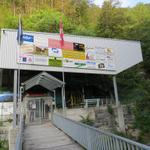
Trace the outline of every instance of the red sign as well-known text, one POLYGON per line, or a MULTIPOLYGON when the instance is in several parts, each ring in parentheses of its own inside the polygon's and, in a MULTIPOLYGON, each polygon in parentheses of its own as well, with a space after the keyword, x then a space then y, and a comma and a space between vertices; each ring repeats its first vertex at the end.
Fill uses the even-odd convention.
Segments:
POLYGON ((72 42, 64 41, 62 45, 62 41, 60 40, 50 39, 49 38, 48 43, 49 48, 56 48, 68 50, 74 50, 74 47, 72 42))

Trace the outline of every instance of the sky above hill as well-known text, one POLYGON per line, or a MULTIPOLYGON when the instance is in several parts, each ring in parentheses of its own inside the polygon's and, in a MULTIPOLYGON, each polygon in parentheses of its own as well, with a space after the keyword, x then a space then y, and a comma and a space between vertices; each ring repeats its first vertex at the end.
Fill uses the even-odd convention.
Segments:
MULTIPOLYGON (((136 5, 138 3, 150 3, 150 0, 118 0, 120 1, 122 5, 120 6, 125 7, 132 7, 136 5)), ((96 5, 102 6, 102 4, 104 0, 94 0, 96 5)))

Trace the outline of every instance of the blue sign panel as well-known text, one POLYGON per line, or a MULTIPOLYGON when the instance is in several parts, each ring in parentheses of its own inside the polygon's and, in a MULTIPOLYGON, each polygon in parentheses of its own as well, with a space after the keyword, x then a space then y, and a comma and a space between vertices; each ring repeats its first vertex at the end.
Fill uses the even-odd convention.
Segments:
POLYGON ((23 41, 30 42, 34 42, 34 36, 32 35, 23 34, 22 39, 23 41))

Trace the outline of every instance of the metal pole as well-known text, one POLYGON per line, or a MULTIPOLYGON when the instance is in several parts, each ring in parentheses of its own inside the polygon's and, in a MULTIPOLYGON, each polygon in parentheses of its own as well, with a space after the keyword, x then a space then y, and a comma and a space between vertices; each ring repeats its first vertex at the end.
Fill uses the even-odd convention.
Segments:
POLYGON ((5 101, 2 101, 1 110, 1 121, 3 125, 3 108, 4 110, 3 102, 5 101))
POLYGON ((113 79, 114 91, 116 103, 117 108, 119 105, 118 91, 117 87, 116 76, 113 76, 113 79))
POLYGON ((118 93, 117 84, 116 80, 116 76, 113 76, 114 91, 115 95, 116 104, 118 116, 118 123, 119 127, 123 133, 124 131, 125 133, 125 125, 124 118, 123 109, 119 102, 118 93))
POLYGON ((56 110, 56 90, 54 90, 54 96, 55 108, 56 110))
POLYGON ((1 70, 0 68, 0 87, 2 87, 2 80, 3 76, 2 78, 3 72, 2 68, 1 70))
POLYGON ((14 70, 14 81, 13 85, 14 83, 13 96, 13 128, 16 128, 16 109, 17 95, 17 70, 14 70))
POLYGON ((62 78, 63 82, 62 89, 62 98, 63 110, 64 110, 66 106, 65 97, 65 80, 64 67, 62 65, 62 78))
POLYGON ((22 87, 20 87, 20 91, 19 102, 19 107, 20 119, 20 126, 21 128, 22 116, 22 87))
POLYGON ((63 112, 65 108, 64 99, 63 87, 63 85, 61 89, 62 97, 62 104, 63 112))
POLYGON ((82 88, 82 98, 83 98, 82 102, 84 102, 85 97, 85 93, 84 86, 82 88))

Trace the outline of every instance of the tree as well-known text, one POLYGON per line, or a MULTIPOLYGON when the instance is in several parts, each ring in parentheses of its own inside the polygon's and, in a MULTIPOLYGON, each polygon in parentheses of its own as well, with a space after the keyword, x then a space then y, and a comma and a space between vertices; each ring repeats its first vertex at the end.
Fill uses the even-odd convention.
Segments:
POLYGON ((101 11, 98 21, 96 30, 97 34, 97 36, 108 37, 112 37, 119 38, 121 33, 122 33, 123 30, 122 25, 123 27, 125 23, 126 25, 126 20, 124 12, 124 10, 120 8, 117 8, 118 4, 119 3, 115 3, 115 1, 104 1, 101 11))

